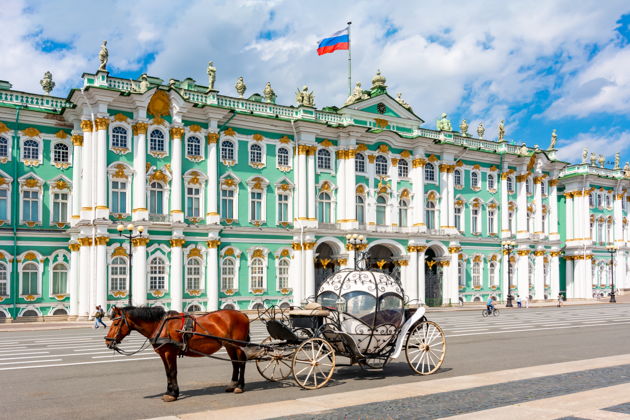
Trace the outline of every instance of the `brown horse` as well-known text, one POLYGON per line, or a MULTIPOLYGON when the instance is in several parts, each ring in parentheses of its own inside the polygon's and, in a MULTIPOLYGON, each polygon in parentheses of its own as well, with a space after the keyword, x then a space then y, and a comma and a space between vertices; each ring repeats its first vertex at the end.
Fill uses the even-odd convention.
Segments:
POLYGON ((162 398, 166 402, 175 401, 180 394, 177 379, 177 355, 183 355, 193 357, 201 357, 217 352, 221 347, 225 347, 233 366, 233 372, 230 385, 226 388, 226 392, 242 393, 244 389, 244 375, 247 356, 240 343, 228 341, 233 340, 249 342, 249 319, 245 314, 234 310, 221 310, 204 315, 194 317, 173 311, 166 312, 162 307, 136 307, 131 306, 123 308, 113 307, 111 315, 112 323, 105 340, 108 348, 113 349, 132 331, 136 331, 149 339, 155 352, 159 354, 164 364, 167 378, 167 391, 162 398), (180 332, 185 326, 188 331, 225 338, 225 341, 193 334, 184 334, 180 332))

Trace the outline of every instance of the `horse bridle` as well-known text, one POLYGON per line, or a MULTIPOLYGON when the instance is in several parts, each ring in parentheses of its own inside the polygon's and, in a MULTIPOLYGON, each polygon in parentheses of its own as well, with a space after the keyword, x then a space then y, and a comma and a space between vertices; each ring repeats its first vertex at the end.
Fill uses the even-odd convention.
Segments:
MULTIPOLYGON (((114 337, 105 337, 106 342, 108 342, 107 347, 113 350, 122 355, 129 356, 134 355, 146 349, 150 344, 150 340, 148 337, 138 350, 132 352, 119 348, 118 345, 121 341, 114 337)), ((130 332, 135 330, 141 332, 136 328, 132 328, 128 321, 124 311, 121 310, 121 315, 117 317, 111 319, 112 323, 112 327, 114 322, 118 320, 123 319, 125 324, 130 331, 130 332)), ((120 325, 119 329, 116 335, 120 332, 120 325)))

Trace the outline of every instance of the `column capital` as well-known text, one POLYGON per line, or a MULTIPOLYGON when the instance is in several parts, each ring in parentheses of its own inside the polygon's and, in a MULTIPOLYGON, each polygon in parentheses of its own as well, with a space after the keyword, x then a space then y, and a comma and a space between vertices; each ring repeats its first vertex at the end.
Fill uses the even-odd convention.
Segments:
POLYGON ((298 155, 307 155, 309 152, 310 147, 306 145, 298 145, 298 155))
POLYGON ((186 241, 185 239, 181 238, 175 238, 177 239, 172 239, 170 240, 170 244, 171 248, 182 247, 183 247, 186 241))
POLYGON ((303 245, 303 249, 306 250, 313 250, 315 247, 316 242, 304 242, 303 245))
POLYGON ((539 257, 544 256, 546 252, 543 250, 537 250, 533 252, 535 257, 539 257))
POLYGON ((97 118, 95 119, 95 123, 97 131, 104 130, 106 130, 108 127, 110 120, 109 122, 109 118, 105 117, 101 117, 103 118, 97 118))
POLYGON ((550 179, 548 183, 550 187, 557 186, 559 184, 559 180, 557 179, 550 179))
POLYGON ((553 257, 559 257, 562 253, 562 251, 550 251, 550 256, 553 257))
POLYGON ((80 246, 86 246, 84 247, 92 246, 92 238, 88 237, 80 237, 82 238, 78 238, 77 240, 80 246))
POLYGON ((423 167, 425 166, 427 161, 423 158, 417 158, 412 160, 412 167, 415 168, 419 167, 423 167))
POLYGON ((217 143, 219 138, 219 134, 217 133, 208 133, 207 136, 207 144, 215 144, 217 143))
POLYGON ((79 251, 81 246, 80 243, 76 243, 72 242, 74 243, 69 243, 68 246, 71 251, 71 252, 75 252, 79 251))
POLYGON ((140 237, 136 238, 133 238, 132 241, 132 246, 134 247, 145 246, 148 244, 149 240, 149 238, 147 237, 140 237))
POLYGON ((83 146, 83 136, 78 134, 74 134, 76 135, 72 135, 71 139, 72 139, 73 144, 75 147, 79 147, 83 146))
POLYGON ((214 239, 216 240, 208 240, 206 243, 208 248, 218 248, 221 242, 219 239, 214 239))
POLYGON ((133 135, 138 135, 142 134, 146 135, 147 134, 148 124, 144 122, 138 122, 132 126, 133 135))
POLYGON ((110 238, 106 236, 95 237, 95 245, 98 246, 103 246, 108 244, 110 238))
POLYGON ((81 123, 81 128, 83 131, 84 132, 91 132, 92 130, 92 122, 89 120, 82 120, 81 123))
POLYGON ((173 139, 181 139, 184 134, 185 131, 183 127, 172 127, 170 130, 170 134, 173 139))
POLYGON ((461 246, 451 246, 453 247, 448 247, 448 249, 449 253, 454 254, 452 253, 457 253, 461 252, 462 248, 461 246))

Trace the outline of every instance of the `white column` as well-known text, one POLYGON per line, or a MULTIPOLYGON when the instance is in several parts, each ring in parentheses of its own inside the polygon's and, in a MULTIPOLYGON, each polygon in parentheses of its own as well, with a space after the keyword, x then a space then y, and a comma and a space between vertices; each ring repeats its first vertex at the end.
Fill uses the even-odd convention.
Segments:
POLYGON ((509 261, 510 255, 504 252, 502 258, 501 268, 502 276, 501 287, 503 299, 507 304, 507 297, 510 293, 510 283, 515 279, 509 279, 509 261))
POLYGON ((613 210, 614 226, 614 241, 616 246, 619 247, 624 245, 623 230, 623 218, 622 203, 625 198, 624 192, 614 194, 613 210))
MULTIPOLYGON (((509 227, 509 217, 508 219, 509 211, 508 197, 507 184, 507 178, 511 172, 507 172, 504 168, 504 171, 501 175, 500 180, 501 178, 500 192, 501 190, 501 200, 500 204, 501 206, 500 210, 501 218, 501 238, 509 238, 511 234, 509 227)), ((508 289, 502 288, 503 292, 508 289)))
POLYGON ((133 177, 133 199, 132 220, 148 220, 148 211, 146 201, 147 196, 146 191, 146 186, 147 182, 146 177, 146 136, 148 124, 145 122, 137 122, 133 127, 134 140, 133 161, 134 176, 133 177))
POLYGON ((95 119, 96 129, 96 136, 97 140, 96 145, 96 195, 96 217, 106 219, 109 217, 109 212, 107 194, 108 189, 107 174, 107 131, 109 123, 109 119, 106 117, 95 119))
POLYGON ((447 172, 447 180, 448 202, 448 225, 451 232, 456 233, 455 228, 455 218, 454 209, 455 205, 454 192, 454 175, 455 165, 449 165, 447 172))
POLYGON ((545 280, 544 275, 544 256, 545 250, 540 249, 535 252, 535 263, 534 267, 535 271, 534 280, 534 294, 533 298, 536 300, 544 300, 544 284, 545 280))
POLYGON ((575 238, 573 226, 574 225, 573 202, 573 192, 565 192, 565 205, 566 209, 565 212, 566 234, 566 241, 571 240, 575 238))
POLYGON ((146 264, 146 246, 149 241, 149 238, 137 238, 133 240, 133 257, 132 261, 133 267, 133 279, 132 288, 133 292, 132 297, 132 304, 136 306, 146 305, 147 299, 147 277, 146 273, 147 269, 146 264))
POLYGON ((517 281, 518 293, 523 300, 524 297, 529 295, 529 283, 528 285, 529 277, 529 270, 528 257, 529 251, 525 250, 518 250, 519 253, 517 261, 517 281))
POLYGON ((92 238, 87 237, 77 238, 80 245, 80 272, 78 286, 78 292, 79 296, 78 303, 78 315, 81 317, 86 317, 90 315, 90 281, 91 275, 90 258, 90 254, 92 246, 92 238))
POLYGON ((83 142, 83 136, 79 134, 72 135, 73 149, 72 188, 72 222, 73 226, 80 218, 81 208, 82 174, 83 170, 82 166, 83 142))
POLYGON ((566 293, 565 297, 568 299, 575 297, 573 292, 574 288, 573 272, 574 274, 573 260, 571 256, 567 256, 565 258, 566 270, 565 268, 566 278, 566 293))
POLYGON ((207 240, 206 268, 207 308, 208 311, 216 311, 219 307, 219 287, 220 281, 218 268, 219 264, 218 255, 218 248, 220 241, 215 239, 215 240, 207 240))
POLYGON ((461 252, 461 248, 457 247, 451 247, 452 252, 451 253, 449 265, 447 267, 447 281, 449 292, 449 303, 454 305, 458 303, 459 299, 459 290, 458 267, 458 260, 459 252, 461 252))
POLYGON ((303 260, 305 275, 305 290, 303 291, 303 295, 305 298, 314 297, 317 291, 315 289, 314 261, 314 252, 315 242, 304 242, 303 260))
MULTIPOLYGON (((409 245, 407 248, 407 254, 409 258, 409 262, 407 267, 407 271, 404 286, 405 292, 409 300, 412 301, 418 298, 418 259, 417 252, 418 248, 417 246, 409 245)), ((412 303, 418 303, 417 301, 412 303)))
MULTIPOLYGON (((559 240, 558 210, 558 204, 557 189, 558 179, 553 179, 548 182, 549 188, 549 205, 550 209, 549 218, 549 240, 554 241, 559 240)), ((551 295, 555 298, 557 298, 558 292, 557 290, 556 293, 551 295)))
POLYGON ((307 172, 306 157, 309 147, 304 145, 298 146, 297 171, 297 184, 296 186, 297 190, 298 204, 296 213, 299 220, 302 220, 302 224, 308 217, 307 208, 307 172))
POLYGON ((184 216, 182 209, 182 137, 184 133, 184 129, 181 127, 173 127, 170 131, 171 141, 172 139, 171 162, 172 177, 171 190, 171 218, 173 222, 183 222, 184 216))
POLYGON ((614 269, 614 280, 616 289, 621 289, 625 288, 626 266, 626 252, 620 249, 615 256, 615 261, 616 265, 614 269))
POLYGON ((543 180, 541 176, 534 177, 535 199, 534 228, 534 233, 542 235, 544 231, 542 224, 542 216, 543 212, 542 203, 542 185, 543 180))
POLYGON ((427 227, 425 226, 424 191, 424 166, 426 162, 423 158, 415 158, 412 162, 412 169, 411 173, 413 197, 413 220, 412 225, 423 231, 427 227))
MULTIPOLYGON (((207 162, 207 167, 208 185, 207 194, 208 196, 207 201, 208 205, 207 210, 207 216, 206 223, 218 224, 220 219, 218 204, 218 184, 217 155, 217 144, 218 134, 214 133, 208 133, 207 162)), ((215 303, 216 306, 219 303, 215 303)))
POLYGON ((419 302, 425 303, 426 293, 426 285, 425 272, 426 268, 425 257, 425 252, 428 246, 418 246, 417 249, 418 272, 417 270, 418 278, 418 293, 417 298, 419 302))
POLYGON ((81 190, 81 219, 88 220, 92 220, 92 196, 93 192, 92 181, 92 167, 93 163, 91 154, 93 145, 92 137, 92 121, 88 120, 83 120, 81 123, 81 127, 83 131, 82 162, 85 162, 85 166, 82 167, 81 190))
POLYGON ((550 263, 550 270, 551 280, 550 288, 551 286, 550 293, 550 299, 557 299, 557 297, 560 292, 560 286, 559 263, 559 259, 560 251, 550 251, 551 258, 550 263))
POLYGON ((290 279, 290 284, 292 289, 293 303, 294 306, 300 306, 303 299, 303 285, 304 277, 302 245, 299 241, 294 238, 293 247, 293 260, 291 265, 293 269, 292 272, 293 274, 290 279))
POLYGON ((315 155, 317 150, 316 146, 309 147, 309 152, 307 156, 307 182, 308 186, 307 193, 307 201, 308 217, 310 221, 316 221, 317 219, 315 203, 316 203, 315 170, 315 155))
POLYGON ((574 265, 573 281, 573 298, 577 299, 584 298, 584 288, 585 272, 584 274, 585 267, 583 255, 577 255, 578 258, 573 261, 574 265))
POLYGON ((94 306, 99 305, 106 309, 107 305, 107 270, 106 247, 110 237, 104 236, 95 237, 96 241, 95 246, 96 263, 95 304, 94 306))
POLYGON ((337 210, 337 221, 341 223, 347 223, 347 200, 350 201, 355 197, 350 195, 345 181, 346 173, 346 150, 337 150, 336 155, 337 159, 335 163, 337 166, 337 184, 338 188, 335 196, 337 203, 336 212, 337 210))
MULTIPOLYGON (((76 242, 69 243, 69 248, 71 252, 70 259, 69 288, 68 286, 70 297, 70 307, 69 316, 79 316, 79 285, 80 263, 80 244, 76 242)), ((73 241, 77 240, 73 237, 73 241)))
POLYGON ((366 203, 366 226, 368 230, 374 230, 376 223, 376 210, 375 206, 376 202, 375 179, 375 155, 367 155, 368 160, 367 165, 367 180, 366 203))
POLYGON ((583 286, 583 298, 589 299, 593 297, 592 274, 592 255, 587 255, 584 261, 584 268, 583 273, 584 277, 583 286))
POLYGON ((183 278, 182 274, 183 266, 183 252, 182 248, 185 242, 185 239, 178 238, 170 239, 171 251, 170 274, 171 280, 170 285, 171 305, 170 309, 178 312, 182 312, 183 286, 183 278))
POLYGON ((448 197, 449 192, 448 189, 448 165, 444 164, 439 165, 440 183, 440 229, 448 229, 449 202, 448 197))
POLYGON ((574 222, 573 228, 574 238, 579 240, 580 242, 584 240, 585 236, 583 226, 583 214, 584 210, 582 204, 582 191, 575 191, 573 194, 573 213, 572 218, 574 222))
POLYGON ((345 174, 345 178, 341 181, 346 183, 347 200, 346 203, 346 214, 345 219, 353 221, 349 225, 352 227, 358 227, 358 222, 356 216, 356 163, 355 159, 357 150, 351 149, 347 151, 347 158, 344 162, 346 167, 345 174))
MULTIPOLYGON (((527 204, 526 181, 528 174, 526 173, 516 177, 517 183, 517 215, 516 219, 517 225, 517 238, 529 238, 529 233, 527 229, 527 204)), ((520 291, 520 286, 519 289, 519 294, 521 294, 520 291)))

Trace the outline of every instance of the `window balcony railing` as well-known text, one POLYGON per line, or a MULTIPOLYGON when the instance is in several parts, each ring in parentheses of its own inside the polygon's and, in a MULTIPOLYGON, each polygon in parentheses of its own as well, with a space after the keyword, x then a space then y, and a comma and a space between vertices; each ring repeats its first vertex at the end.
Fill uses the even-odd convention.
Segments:
POLYGON ((170 215, 166 214, 149 214, 149 221, 156 223, 169 223, 171 220, 170 215))

